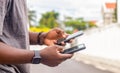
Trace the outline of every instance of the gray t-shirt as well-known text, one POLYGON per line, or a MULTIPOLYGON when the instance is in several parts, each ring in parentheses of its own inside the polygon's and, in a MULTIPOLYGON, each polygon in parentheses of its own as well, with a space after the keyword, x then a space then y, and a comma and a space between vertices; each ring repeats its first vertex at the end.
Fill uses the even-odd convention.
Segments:
MULTIPOLYGON (((29 40, 27 26, 27 15, 26 0, 0 0, 0 41, 5 43, 9 45, 17 48, 28 49, 29 47, 28 48, 29 44, 29 40)), ((5 65, 1 64, 0 65, 0 73, 29 73, 28 67, 29 66, 25 64, 13 65, 3 64, 5 65)))

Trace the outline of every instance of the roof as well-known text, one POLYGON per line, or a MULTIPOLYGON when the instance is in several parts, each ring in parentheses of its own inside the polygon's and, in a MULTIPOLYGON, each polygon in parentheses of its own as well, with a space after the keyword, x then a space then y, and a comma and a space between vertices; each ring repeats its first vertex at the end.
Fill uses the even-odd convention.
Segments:
POLYGON ((116 3, 105 3, 106 8, 109 9, 115 9, 116 7, 116 3))

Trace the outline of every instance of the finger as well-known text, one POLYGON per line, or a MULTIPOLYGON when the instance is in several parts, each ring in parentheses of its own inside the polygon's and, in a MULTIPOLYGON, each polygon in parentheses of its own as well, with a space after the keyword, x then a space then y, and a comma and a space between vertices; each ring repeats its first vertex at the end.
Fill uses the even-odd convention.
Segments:
POLYGON ((67 38, 69 35, 71 35, 66 33, 67 38))
POLYGON ((63 42, 62 43, 61 41, 61 45, 64 46, 67 44, 63 42))
POLYGON ((61 54, 61 60, 65 60, 70 58, 74 55, 72 54, 61 54))
POLYGON ((63 39, 64 38, 68 37, 68 34, 64 32, 62 35, 63 39))
POLYGON ((75 40, 73 39, 72 38, 71 40, 67 42, 71 43, 75 40))
POLYGON ((55 28, 56 33, 58 34, 58 38, 65 38, 69 36, 69 34, 68 34, 62 30, 58 28, 55 28))
POLYGON ((56 48, 58 52, 62 52, 63 51, 63 47, 61 46, 56 45, 56 48))
POLYGON ((56 32, 59 34, 65 32, 63 30, 59 28, 55 28, 56 32))
POLYGON ((57 42, 57 40, 54 40, 53 43, 56 44, 57 42))
POLYGON ((61 36, 59 35, 64 36, 62 35, 66 33, 62 30, 58 28, 55 29, 55 30, 58 35, 61 36))

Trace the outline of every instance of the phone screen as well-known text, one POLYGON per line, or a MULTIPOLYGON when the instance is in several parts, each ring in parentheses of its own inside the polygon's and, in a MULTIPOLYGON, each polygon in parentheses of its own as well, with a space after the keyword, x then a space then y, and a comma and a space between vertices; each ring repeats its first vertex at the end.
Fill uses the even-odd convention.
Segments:
POLYGON ((79 44, 79 45, 72 47, 68 49, 66 49, 61 53, 67 54, 71 54, 84 49, 86 48, 85 44, 79 44))
POLYGON ((70 35, 66 38, 64 38, 57 40, 57 45, 61 45, 61 41, 62 42, 66 43, 72 39, 73 39, 79 36, 83 35, 83 31, 79 31, 70 35))

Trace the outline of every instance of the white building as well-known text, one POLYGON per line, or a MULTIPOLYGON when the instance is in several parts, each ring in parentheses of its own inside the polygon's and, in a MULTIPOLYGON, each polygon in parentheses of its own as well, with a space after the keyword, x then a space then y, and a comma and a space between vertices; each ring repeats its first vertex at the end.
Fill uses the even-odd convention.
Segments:
POLYGON ((117 9, 118 15, 117 13, 118 23, 120 23, 120 0, 117 0, 117 9))
POLYGON ((102 12, 104 24, 110 24, 116 21, 115 18, 115 14, 114 16, 116 5, 116 3, 112 2, 108 2, 104 4, 102 10, 102 12))

